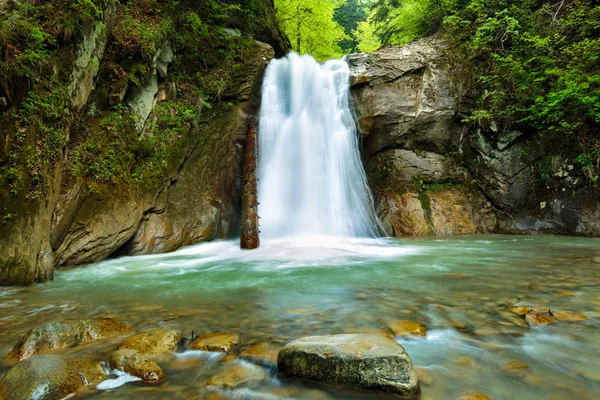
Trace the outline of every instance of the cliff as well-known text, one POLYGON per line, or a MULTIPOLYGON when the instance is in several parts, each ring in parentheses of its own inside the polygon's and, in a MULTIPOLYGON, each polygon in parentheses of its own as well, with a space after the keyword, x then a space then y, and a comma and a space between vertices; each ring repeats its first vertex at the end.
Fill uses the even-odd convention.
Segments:
POLYGON ((375 194, 378 213, 390 235, 411 236, 481 233, 545 233, 600 236, 600 207, 598 186, 572 156, 568 148, 576 146, 568 136, 562 140, 558 152, 555 144, 541 139, 539 133, 520 126, 491 123, 487 126, 461 122, 471 112, 471 100, 468 93, 462 93, 460 81, 450 68, 452 55, 441 39, 431 37, 403 46, 386 46, 373 53, 347 56, 352 72, 352 91, 358 116, 364 137, 364 159, 371 186, 375 194))
POLYGON ((260 88, 263 71, 272 57, 286 53, 289 43, 276 24, 272 1, 234 2, 153 1, 141 0, 120 4, 112 0, 88 1, 8 1, 0 3, 0 284, 28 284, 52 279, 54 269, 94 262, 119 254, 146 254, 172 251, 182 246, 233 234, 239 226, 241 168, 247 125, 254 118, 260 104, 260 88))

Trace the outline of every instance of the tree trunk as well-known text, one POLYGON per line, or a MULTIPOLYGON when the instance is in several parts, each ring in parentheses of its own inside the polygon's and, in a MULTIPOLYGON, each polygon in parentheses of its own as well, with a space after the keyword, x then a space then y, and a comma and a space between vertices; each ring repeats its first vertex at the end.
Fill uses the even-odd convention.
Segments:
POLYGON ((257 164, 257 133, 252 121, 248 126, 246 147, 244 165, 242 204, 242 219, 240 248, 249 250, 259 248, 259 220, 257 206, 258 206, 257 195, 257 178, 256 174, 257 164))

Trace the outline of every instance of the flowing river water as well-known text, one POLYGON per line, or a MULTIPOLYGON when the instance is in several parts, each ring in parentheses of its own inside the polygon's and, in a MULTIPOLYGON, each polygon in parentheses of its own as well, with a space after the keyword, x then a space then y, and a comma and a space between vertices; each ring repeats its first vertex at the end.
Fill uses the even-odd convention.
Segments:
MULTIPOLYGON (((181 330, 185 336, 220 331, 238 334, 243 342, 233 353, 238 354, 255 343, 269 343, 276 347, 296 338, 309 335, 386 331, 392 320, 414 320, 428 328, 427 337, 416 339, 397 338, 410 355, 421 376, 422 399, 452 399, 469 392, 483 392, 495 399, 597 399, 600 392, 600 239, 545 236, 470 236, 464 237, 413 239, 344 239, 322 238, 264 241, 259 251, 243 252, 234 241, 219 241, 185 248, 170 254, 113 259, 81 268, 58 271, 52 283, 25 288, 4 288, 0 289, 0 352, 7 354, 23 334, 42 323, 74 318, 109 316, 131 323, 138 331, 162 326, 181 330), (529 328, 523 319, 506 310, 511 303, 582 313, 590 319, 583 322, 558 322, 553 325, 529 328)), ((91 390, 82 394, 81 398, 158 399, 193 399, 203 393, 207 379, 226 368, 219 354, 192 352, 168 355, 157 360, 167 375, 167 380, 156 386, 133 382, 109 391, 91 390)), ((277 379, 276 370, 271 368, 270 377, 255 387, 230 391, 227 398, 290 398, 323 399, 346 398, 381 398, 377 395, 277 379)), ((114 338, 58 352, 80 359, 105 360, 123 338, 114 338)), ((2 363, 2 374, 9 368, 2 363)))

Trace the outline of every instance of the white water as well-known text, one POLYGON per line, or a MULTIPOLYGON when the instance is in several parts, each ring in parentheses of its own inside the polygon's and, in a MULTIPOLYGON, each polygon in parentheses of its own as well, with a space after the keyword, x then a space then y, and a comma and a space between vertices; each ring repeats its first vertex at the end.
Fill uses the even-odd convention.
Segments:
POLYGON ((333 60, 320 65, 312 57, 289 54, 286 58, 273 60, 268 67, 263 85, 259 138, 258 194, 261 237, 266 239, 299 236, 377 237, 379 231, 372 200, 359 154, 356 126, 349 102, 349 67, 344 60, 333 60))

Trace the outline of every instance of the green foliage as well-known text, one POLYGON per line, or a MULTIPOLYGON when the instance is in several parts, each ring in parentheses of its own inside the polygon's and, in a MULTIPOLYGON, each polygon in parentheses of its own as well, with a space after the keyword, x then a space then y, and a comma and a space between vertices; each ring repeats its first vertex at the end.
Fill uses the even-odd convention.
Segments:
POLYGON ((382 44, 378 36, 376 35, 374 25, 368 21, 363 21, 358 23, 357 29, 352 32, 358 43, 357 48, 360 52, 367 53, 372 52, 380 48, 382 44))
POLYGON ((137 184, 147 187, 155 187, 166 172, 174 156, 179 153, 192 123, 198 119, 197 109, 192 106, 169 101, 159 103, 153 113, 153 120, 148 121, 141 137, 135 127, 136 117, 123 107, 119 107, 104 114, 91 129, 85 131, 85 135, 73 149, 68 164, 68 168, 73 176, 83 178, 93 183, 90 187, 98 189, 98 185, 122 183, 137 184))
POLYGON ((294 50, 301 54, 310 54, 320 61, 332 58, 339 58, 342 54, 342 49, 338 43, 348 38, 343 29, 334 19, 334 11, 345 2, 342 0, 275 0, 277 18, 281 27, 290 39, 294 50))
POLYGON ((399 44, 403 45, 422 37, 435 33, 440 27, 445 16, 452 12, 456 6, 457 0, 379 0, 371 4, 368 21, 372 28, 379 38, 384 44, 399 44))
POLYGON ((358 30, 359 24, 367 20, 366 4, 360 0, 347 0, 334 11, 334 21, 343 27, 344 31, 348 38, 341 41, 339 44, 344 53, 349 53, 358 51, 358 47, 359 41, 355 35, 358 30))

